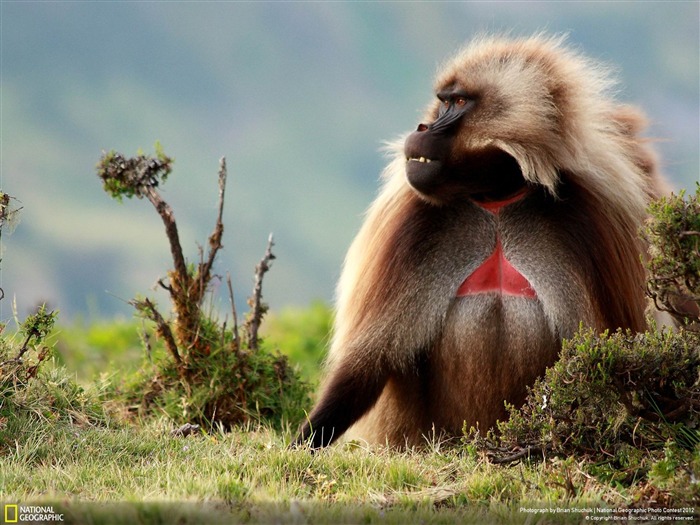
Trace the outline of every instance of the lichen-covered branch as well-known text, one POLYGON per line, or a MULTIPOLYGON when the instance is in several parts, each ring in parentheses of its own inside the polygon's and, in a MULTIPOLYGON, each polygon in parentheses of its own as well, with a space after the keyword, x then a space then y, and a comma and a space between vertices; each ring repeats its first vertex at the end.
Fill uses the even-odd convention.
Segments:
POLYGON ((156 144, 157 158, 149 157, 141 154, 131 158, 126 158, 121 154, 113 151, 104 152, 97 166, 98 176, 102 179, 104 189, 119 201, 124 197, 130 198, 135 196, 139 198, 145 197, 151 202, 163 221, 170 246, 175 272, 182 288, 187 289, 189 284, 186 264, 173 211, 169 205, 163 200, 156 188, 166 180, 171 171, 172 159, 164 155, 159 145, 156 144))
POLYGON ((155 158, 139 154, 135 157, 126 158, 121 154, 114 151, 103 152, 97 167, 98 176, 102 179, 104 190, 119 201, 124 197, 130 198, 134 196, 142 198, 147 188, 156 188, 166 180, 171 171, 172 159, 166 156, 157 142, 155 158))

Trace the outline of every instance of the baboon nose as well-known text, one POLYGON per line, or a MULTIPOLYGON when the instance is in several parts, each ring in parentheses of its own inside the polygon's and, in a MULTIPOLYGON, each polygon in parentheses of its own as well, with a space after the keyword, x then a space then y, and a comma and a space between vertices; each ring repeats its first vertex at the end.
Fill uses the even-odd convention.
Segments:
POLYGON ((428 130, 428 126, 426 124, 420 123, 417 128, 418 133, 419 132, 422 132, 428 130))

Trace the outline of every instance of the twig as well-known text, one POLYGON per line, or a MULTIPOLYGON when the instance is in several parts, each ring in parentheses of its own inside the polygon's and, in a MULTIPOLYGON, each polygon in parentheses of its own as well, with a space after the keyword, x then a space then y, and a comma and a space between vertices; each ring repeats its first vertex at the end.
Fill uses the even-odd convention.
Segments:
POLYGON ((234 294, 231 279, 230 273, 227 272, 227 283, 231 305, 232 315, 233 329, 232 327, 234 341, 234 345, 236 353, 238 353, 240 349, 240 343, 238 331, 238 324, 237 313, 235 305, 234 294))
MULTIPOLYGON (((10 196, 9 194, 0 192, 0 240, 1 238, 2 228, 4 224, 10 213, 8 208, 9 206, 10 196)), ((0 300, 2 300, 5 295, 4 290, 0 287, 0 300)))
POLYGON ((171 294, 173 293, 173 291, 172 287, 164 283, 163 279, 159 279, 157 283, 160 287, 167 291, 171 294))
POLYGON ((172 355, 178 366, 178 370, 183 374, 183 363, 178 351, 177 346, 171 328, 157 309, 154 304, 149 298, 141 300, 133 300, 129 302, 138 310, 142 312, 152 321, 156 324, 156 332, 163 338, 166 347, 172 355))
POLYGON ((511 463, 519 460, 525 457, 530 457, 533 455, 544 455, 546 451, 551 449, 550 445, 541 446, 537 445, 530 446, 527 446, 508 456, 502 456, 490 455, 491 462, 498 464, 511 463))
POLYGON ((201 428, 199 424, 194 424, 186 423, 180 427, 171 431, 170 435, 173 437, 186 437, 190 435, 194 435, 201 432, 201 428))
POLYGON ((274 245, 272 233, 268 239, 267 247, 264 256, 256 266, 255 273, 255 282, 252 296, 248 302, 251 308, 251 315, 247 323, 248 333, 248 343, 251 350, 258 350, 258 331, 263 317, 266 312, 266 308, 262 302, 262 288, 263 276, 270 268, 271 261, 276 258, 272 253, 272 246, 274 245))
POLYGON ((2 362, 0 362, 0 369, 2 369, 7 365, 14 363, 20 363, 22 362, 21 358, 15 357, 2 362))
POLYGON ((209 250, 207 260, 200 262, 197 278, 197 283, 192 295, 192 299, 199 305, 202 300, 211 276, 211 271, 217 253, 222 247, 221 241, 222 239, 224 228, 222 220, 223 214, 225 191, 227 175, 226 159, 223 156, 220 160, 219 177, 219 189, 218 212, 217 218, 214 229, 208 240, 209 250))
POLYGON ((0 232, 6 220, 10 214, 9 206, 10 196, 9 194, 0 192, 0 232))
POLYGON ((13 360, 19 362, 20 362, 24 354, 28 351, 29 347, 29 343, 33 337, 39 336, 39 332, 35 329, 31 330, 27 334, 25 339, 17 355, 13 360))

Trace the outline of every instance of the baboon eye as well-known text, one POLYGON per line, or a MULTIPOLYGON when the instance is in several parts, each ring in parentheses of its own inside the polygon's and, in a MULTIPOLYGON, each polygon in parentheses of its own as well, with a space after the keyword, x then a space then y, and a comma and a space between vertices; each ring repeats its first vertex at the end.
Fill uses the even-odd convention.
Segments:
POLYGON ((438 117, 442 116, 447 110, 449 107, 449 100, 447 99, 439 99, 438 113, 438 117))
POLYGON ((467 99, 464 97, 456 97, 455 101, 455 105, 461 107, 465 106, 467 103, 467 99))

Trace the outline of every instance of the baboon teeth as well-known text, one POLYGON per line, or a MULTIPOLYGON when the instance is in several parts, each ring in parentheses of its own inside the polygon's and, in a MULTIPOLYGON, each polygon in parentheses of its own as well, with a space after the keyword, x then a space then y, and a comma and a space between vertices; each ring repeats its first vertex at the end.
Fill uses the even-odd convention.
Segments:
POLYGON ((420 158, 407 158, 407 161, 415 161, 423 163, 430 163, 431 161, 431 159, 423 157, 418 157, 420 158))

